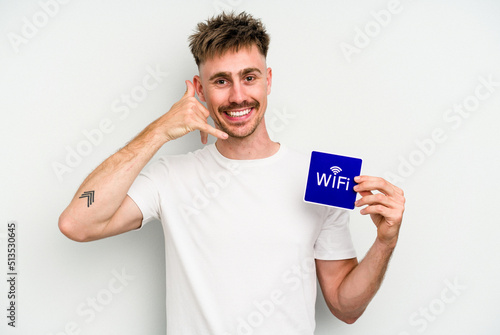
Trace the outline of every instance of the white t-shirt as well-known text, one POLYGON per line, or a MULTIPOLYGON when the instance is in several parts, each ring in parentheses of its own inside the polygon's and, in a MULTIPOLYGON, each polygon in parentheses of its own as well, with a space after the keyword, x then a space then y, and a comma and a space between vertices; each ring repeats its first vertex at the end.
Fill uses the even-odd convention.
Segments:
POLYGON ((309 158, 282 145, 277 153, 270 157, 256 160, 233 160, 223 157, 213 144, 184 155, 162 157, 147 168, 136 179, 128 193, 142 211, 143 224, 154 219, 161 219, 165 237, 166 259, 166 289, 167 335, 208 334, 212 335, 287 334, 313 334, 315 326, 316 276, 314 259, 336 260, 356 257, 348 226, 348 211, 303 202, 309 158))

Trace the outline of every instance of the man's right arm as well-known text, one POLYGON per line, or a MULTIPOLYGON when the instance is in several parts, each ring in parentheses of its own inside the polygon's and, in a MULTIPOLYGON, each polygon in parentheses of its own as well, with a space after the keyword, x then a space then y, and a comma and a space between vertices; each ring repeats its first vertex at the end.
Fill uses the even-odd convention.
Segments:
POLYGON ((184 95, 170 110, 148 126, 135 138, 123 148, 107 159, 92 172, 83 182, 68 207, 64 210, 59 219, 59 228, 64 235, 73 240, 82 242, 95 240, 123 233, 140 227, 142 219, 142 213, 135 203, 127 194, 130 187, 140 172, 159 149, 167 142, 175 139, 195 130, 200 130, 203 144, 207 139, 207 133, 222 139, 227 139, 227 134, 210 126, 207 122, 209 112, 195 97, 195 90, 192 82, 186 81, 187 89, 184 95))

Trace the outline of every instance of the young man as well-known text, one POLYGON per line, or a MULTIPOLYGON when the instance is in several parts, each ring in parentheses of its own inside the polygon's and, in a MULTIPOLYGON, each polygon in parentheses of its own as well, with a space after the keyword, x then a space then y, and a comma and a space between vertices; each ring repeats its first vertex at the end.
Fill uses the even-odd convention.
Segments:
POLYGON ((264 116, 272 81, 272 70, 265 65, 269 38, 261 22, 245 13, 220 15, 198 25, 198 31, 190 37, 190 45, 200 73, 187 83, 186 93, 168 112, 152 123, 125 147, 102 163, 83 183, 70 204, 60 217, 59 227, 66 236, 77 241, 91 241, 137 229, 152 219, 161 219, 165 235, 167 286, 167 334, 313 334, 317 276, 326 301, 333 314, 347 323, 352 323, 361 315, 379 287, 396 243, 404 209, 404 196, 400 189, 380 178, 365 176, 356 177, 356 190, 361 196, 355 206, 366 206, 360 213, 370 215, 377 228, 376 240, 364 259, 358 264, 348 228, 348 213, 342 210, 302 202, 309 158, 271 140, 267 133, 264 116), (202 143, 206 144, 208 134, 218 137, 216 143, 189 154, 163 157, 141 173, 144 167, 161 146, 194 130, 200 130, 202 143), (96 200, 90 205, 83 192, 93 192, 96 200), (206 103, 207 109, 195 98, 195 93, 206 103), (215 128, 206 123, 209 116, 214 120, 215 128))

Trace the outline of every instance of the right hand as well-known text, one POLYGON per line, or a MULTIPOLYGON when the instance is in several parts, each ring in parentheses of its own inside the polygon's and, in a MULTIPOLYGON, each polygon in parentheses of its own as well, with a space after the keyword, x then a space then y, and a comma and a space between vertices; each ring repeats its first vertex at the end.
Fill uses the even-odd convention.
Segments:
POLYGON ((201 141, 204 145, 207 143, 208 133, 220 139, 227 139, 228 135, 224 132, 215 128, 208 124, 207 119, 209 116, 209 112, 195 97, 195 89, 193 83, 186 79, 186 91, 183 97, 178 102, 173 105, 169 111, 157 120, 157 126, 162 128, 167 141, 173 140, 183 136, 188 133, 195 130, 200 130, 201 141))

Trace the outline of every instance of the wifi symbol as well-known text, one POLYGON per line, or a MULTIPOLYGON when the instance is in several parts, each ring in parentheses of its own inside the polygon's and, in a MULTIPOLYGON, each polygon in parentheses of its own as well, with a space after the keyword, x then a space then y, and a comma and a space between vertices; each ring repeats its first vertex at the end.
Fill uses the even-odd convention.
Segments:
POLYGON ((343 170, 341 168, 337 166, 334 166, 329 169, 335 174, 333 175, 335 175, 343 170))

